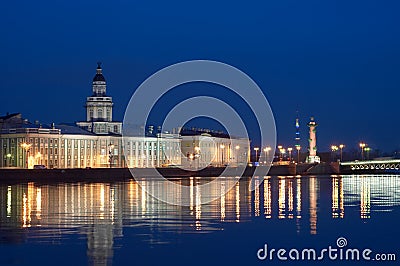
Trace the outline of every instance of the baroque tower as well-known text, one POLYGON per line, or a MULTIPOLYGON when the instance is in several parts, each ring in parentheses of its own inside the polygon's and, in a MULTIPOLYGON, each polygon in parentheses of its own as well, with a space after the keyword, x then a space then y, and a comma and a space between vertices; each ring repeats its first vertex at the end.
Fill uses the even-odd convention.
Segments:
POLYGON ((78 126, 96 134, 121 133, 122 123, 113 121, 113 103, 112 98, 106 94, 106 81, 103 75, 102 70, 101 64, 99 61, 98 64, 95 75, 92 82, 92 95, 87 98, 85 106, 86 110, 86 121, 77 123, 78 126))

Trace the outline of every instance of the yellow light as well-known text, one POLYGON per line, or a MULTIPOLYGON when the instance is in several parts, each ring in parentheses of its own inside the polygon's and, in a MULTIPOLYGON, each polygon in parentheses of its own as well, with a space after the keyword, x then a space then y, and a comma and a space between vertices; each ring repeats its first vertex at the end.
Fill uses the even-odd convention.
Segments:
POLYGON ((339 147, 341 149, 342 149, 346 146, 344 144, 340 144, 339 147))
POLYGON ((259 150, 259 147, 255 147, 254 150, 257 151, 259 150))
POLYGON ((226 148, 225 147, 225 145, 221 144, 220 147, 222 149, 226 148))
POLYGON ((294 149, 290 147, 286 149, 289 151, 290 152, 294 149))
POLYGON ((240 148, 240 146, 238 145, 234 148, 237 150, 241 149, 240 148))
POLYGON ((25 142, 21 144, 21 147, 27 151, 29 150, 32 145, 33 144, 30 144, 25 142))

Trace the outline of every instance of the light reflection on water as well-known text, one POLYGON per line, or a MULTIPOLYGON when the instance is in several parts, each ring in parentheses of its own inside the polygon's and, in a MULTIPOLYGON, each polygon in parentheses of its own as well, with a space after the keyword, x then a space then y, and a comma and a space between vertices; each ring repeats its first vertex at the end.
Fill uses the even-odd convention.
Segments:
POLYGON ((38 183, 16 184, 0 184, 0 214, 1 242, 5 243, 22 241, 59 243, 66 237, 79 235, 87 240, 87 256, 97 262, 106 261, 113 257, 116 239, 124 237, 124 227, 148 229, 143 235, 143 242, 153 244, 163 244, 173 242, 166 233, 194 234, 201 233, 210 233, 216 230, 223 230, 225 223, 246 223, 254 219, 277 220, 296 220, 297 233, 318 234, 319 216, 327 211, 332 219, 343 219, 348 215, 362 219, 372 219, 382 211, 387 212, 400 205, 400 176, 333 176, 329 177, 262 177, 255 180, 256 188, 254 192, 249 191, 249 179, 243 179, 227 191, 236 178, 226 178, 218 180, 210 191, 203 191, 199 185, 208 180, 199 178, 178 179, 174 181, 190 187, 188 195, 177 194, 172 196, 180 198, 189 197, 190 206, 184 207, 171 205, 161 202, 144 192, 143 188, 161 193, 172 193, 157 180, 145 179, 134 181, 107 183, 64 183, 44 184, 38 183), (200 204, 202 198, 216 193, 224 193, 220 199, 205 205, 200 204))

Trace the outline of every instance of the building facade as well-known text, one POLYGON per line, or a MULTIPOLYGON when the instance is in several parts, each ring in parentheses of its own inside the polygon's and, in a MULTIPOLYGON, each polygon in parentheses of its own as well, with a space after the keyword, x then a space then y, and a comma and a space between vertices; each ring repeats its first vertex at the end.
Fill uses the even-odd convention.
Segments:
POLYGON ((249 162, 250 150, 250 143, 248 139, 240 138, 233 138, 218 136, 214 136, 209 133, 200 133, 202 134, 182 135, 181 148, 184 157, 182 160, 182 165, 186 168, 198 168, 200 169, 209 166, 241 166, 245 165, 249 162))
POLYGON ((85 106, 86 110, 86 120, 75 124, 43 125, 37 122, 32 123, 22 117, 20 113, 10 114, 0 117, 0 168, 27 168, 32 169, 36 165, 48 168, 82 168, 121 167, 136 167, 140 168, 153 167, 179 166, 183 165, 191 166, 195 163, 202 168, 210 165, 217 166, 247 162, 250 154, 249 139, 231 139, 227 136, 214 136, 210 134, 185 135, 157 132, 153 132, 145 136, 122 136, 122 123, 113 120, 113 103, 112 98, 106 94, 106 82, 102 72, 101 64, 99 62, 92 85, 92 96, 87 97, 85 106))

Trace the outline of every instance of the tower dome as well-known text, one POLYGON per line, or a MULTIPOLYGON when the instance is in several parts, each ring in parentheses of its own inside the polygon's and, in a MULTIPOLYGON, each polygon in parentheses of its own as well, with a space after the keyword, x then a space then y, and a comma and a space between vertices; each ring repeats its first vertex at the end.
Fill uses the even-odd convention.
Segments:
POLYGON ((100 97, 106 96, 106 82, 104 77, 102 73, 101 62, 96 63, 98 64, 96 71, 96 75, 94 76, 92 84, 93 92, 93 96, 100 97))
POLYGON ((102 73, 101 62, 96 63, 98 64, 98 66, 96 70, 96 74, 93 79, 93 82, 99 82, 97 81, 105 82, 105 79, 102 73))

